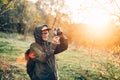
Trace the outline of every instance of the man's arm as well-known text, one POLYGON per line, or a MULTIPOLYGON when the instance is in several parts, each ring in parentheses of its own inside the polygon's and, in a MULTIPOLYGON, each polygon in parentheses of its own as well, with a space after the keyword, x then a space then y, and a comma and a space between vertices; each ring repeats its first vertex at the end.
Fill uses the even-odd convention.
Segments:
POLYGON ((68 41, 67 37, 62 34, 60 37, 60 44, 58 45, 57 46, 54 52, 54 54, 56 54, 62 52, 68 48, 68 41))
POLYGON ((34 44, 31 44, 30 49, 31 52, 33 52, 35 57, 31 59, 36 59, 42 62, 45 62, 46 60, 46 54, 38 47, 36 43, 32 43, 34 44))

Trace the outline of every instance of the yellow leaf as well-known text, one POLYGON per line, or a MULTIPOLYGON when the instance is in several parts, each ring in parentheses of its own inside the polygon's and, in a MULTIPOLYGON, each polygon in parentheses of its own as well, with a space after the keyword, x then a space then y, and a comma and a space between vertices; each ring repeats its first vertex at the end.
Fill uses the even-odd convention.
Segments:
POLYGON ((8 4, 8 1, 7 0, 3 0, 3 4, 8 4))

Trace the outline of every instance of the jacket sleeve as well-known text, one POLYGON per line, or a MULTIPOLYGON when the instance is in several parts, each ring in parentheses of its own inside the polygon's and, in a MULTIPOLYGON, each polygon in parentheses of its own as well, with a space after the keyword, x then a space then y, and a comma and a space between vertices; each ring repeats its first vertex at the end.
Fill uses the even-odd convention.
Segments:
POLYGON ((54 52, 54 54, 55 54, 65 51, 68 47, 68 40, 66 36, 62 34, 60 38, 60 44, 58 45, 57 46, 54 52))
POLYGON ((37 45, 36 43, 32 43, 30 47, 30 51, 34 52, 35 54, 35 58, 33 59, 39 60, 41 62, 46 62, 46 54, 41 50, 40 49, 37 45))

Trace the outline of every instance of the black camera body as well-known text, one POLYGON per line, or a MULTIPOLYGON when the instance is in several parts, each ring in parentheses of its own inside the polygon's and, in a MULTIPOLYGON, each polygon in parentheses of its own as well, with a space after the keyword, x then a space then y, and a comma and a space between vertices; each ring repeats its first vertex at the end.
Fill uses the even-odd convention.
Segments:
POLYGON ((54 28, 54 35, 57 36, 62 34, 62 32, 60 28, 54 28))

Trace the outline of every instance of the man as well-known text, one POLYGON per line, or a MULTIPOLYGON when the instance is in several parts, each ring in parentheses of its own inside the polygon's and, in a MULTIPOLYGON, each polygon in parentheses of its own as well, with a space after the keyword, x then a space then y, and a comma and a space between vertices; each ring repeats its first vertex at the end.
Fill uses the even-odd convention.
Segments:
MULTIPOLYGON (((58 80, 56 62, 55 58, 55 54, 57 54, 67 49, 68 47, 68 43, 67 39, 63 34, 62 32, 57 35, 54 38, 53 36, 53 40, 50 42, 47 41, 49 36, 49 30, 52 30, 46 25, 38 25, 35 29, 34 34, 35 42, 31 44, 30 48, 27 52, 29 57, 27 64, 27 72, 29 75, 31 79, 32 80, 58 80)), ((60 33, 60 30, 59 31, 60 33)))

